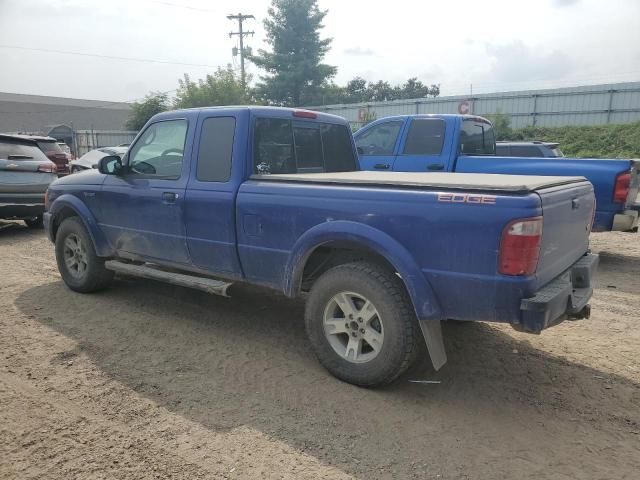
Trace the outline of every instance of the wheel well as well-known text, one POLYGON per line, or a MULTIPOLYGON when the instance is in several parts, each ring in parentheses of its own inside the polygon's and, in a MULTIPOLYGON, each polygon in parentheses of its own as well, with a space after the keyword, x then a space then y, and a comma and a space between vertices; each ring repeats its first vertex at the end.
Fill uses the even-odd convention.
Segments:
POLYGON ((52 236, 55 242, 56 234, 57 236, 57 231, 59 227, 65 219, 78 215, 76 211, 69 207, 65 206, 55 215, 53 219, 52 232, 52 236))
POLYGON ((359 244, 348 242, 333 242, 319 246, 315 249, 306 260, 299 288, 299 291, 309 291, 316 280, 324 273, 328 270, 336 266, 357 261, 368 261, 381 266, 393 272, 397 272, 397 270, 386 258, 378 253, 359 244))

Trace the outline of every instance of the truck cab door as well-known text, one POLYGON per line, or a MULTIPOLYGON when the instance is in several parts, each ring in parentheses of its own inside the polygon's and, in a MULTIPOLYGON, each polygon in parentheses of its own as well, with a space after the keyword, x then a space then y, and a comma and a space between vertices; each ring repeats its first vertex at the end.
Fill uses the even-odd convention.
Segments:
POLYGON ((248 126, 248 115, 233 114, 227 112, 203 111, 200 115, 195 136, 194 151, 195 162, 191 172, 186 194, 185 219, 188 249, 193 265, 210 273, 233 279, 243 277, 237 251, 235 199, 244 174, 244 161, 246 157, 248 126))
POLYGON ((405 119, 391 119, 387 121, 377 122, 364 128, 356 133, 354 137, 358 152, 360 167, 361 170, 368 170, 389 171, 393 170, 396 152, 398 147, 399 139, 405 123, 405 119))
POLYGON ((416 117, 411 119, 402 136, 401 147, 394 164, 394 171, 411 172, 441 172, 450 170, 450 163, 451 135, 447 135, 448 131, 446 121, 441 118, 416 117))
POLYGON ((127 258, 137 258, 168 263, 189 264, 189 257, 186 244, 184 220, 184 196, 188 173, 191 150, 192 130, 186 117, 158 121, 151 124, 139 135, 125 157, 124 173, 117 175, 107 175, 100 192, 96 210, 97 220, 107 239, 118 255, 127 258))

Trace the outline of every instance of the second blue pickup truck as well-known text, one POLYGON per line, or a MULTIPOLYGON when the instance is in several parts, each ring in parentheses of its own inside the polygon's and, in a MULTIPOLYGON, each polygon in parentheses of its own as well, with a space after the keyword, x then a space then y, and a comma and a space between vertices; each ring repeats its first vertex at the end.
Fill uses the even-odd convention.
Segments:
POLYGON ((522 331, 537 333, 566 319, 588 318, 591 281, 599 257, 588 253, 588 240, 594 207, 593 187, 581 177, 550 177, 433 173, 358 172, 356 149, 347 123, 339 117, 301 110, 252 107, 231 107, 173 111, 154 116, 133 142, 123 159, 116 156, 100 159, 99 167, 56 180, 48 189, 44 221, 63 281, 73 290, 87 293, 106 288, 116 273, 154 279, 225 295, 234 281, 262 285, 291 297, 306 296, 305 322, 310 346, 322 364, 333 374, 346 381, 365 386, 383 385, 397 378, 417 356, 421 331, 436 369, 446 361, 440 325, 443 319, 504 322, 522 331))
POLYGON ((583 159, 538 157, 534 158, 511 157, 496 155, 496 144, 492 124, 485 118, 467 115, 408 115, 382 118, 364 127, 354 134, 359 153, 360 165, 363 170, 373 170, 411 172, 442 171, 464 173, 514 174, 519 175, 584 176, 593 184, 596 196, 596 210, 593 227, 593 231, 637 231, 640 206, 636 202, 640 181, 640 161, 620 159, 583 159))

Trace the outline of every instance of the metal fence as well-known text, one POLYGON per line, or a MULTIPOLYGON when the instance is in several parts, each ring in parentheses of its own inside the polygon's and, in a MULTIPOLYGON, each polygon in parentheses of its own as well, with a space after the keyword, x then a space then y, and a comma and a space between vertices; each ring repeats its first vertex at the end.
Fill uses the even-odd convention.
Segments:
POLYGON ((91 150, 97 148, 131 143, 138 132, 133 131, 77 130, 74 133, 74 139, 76 156, 79 157, 91 150))
POLYGON ((502 113, 510 116, 512 128, 532 126, 596 125, 625 123, 640 121, 640 82, 622 83, 539 90, 431 98, 308 107, 312 109, 338 115, 347 119, 354 128, 358 128, 372 119, 395 115, 437 113, 467 113, 479 115, 502 113))

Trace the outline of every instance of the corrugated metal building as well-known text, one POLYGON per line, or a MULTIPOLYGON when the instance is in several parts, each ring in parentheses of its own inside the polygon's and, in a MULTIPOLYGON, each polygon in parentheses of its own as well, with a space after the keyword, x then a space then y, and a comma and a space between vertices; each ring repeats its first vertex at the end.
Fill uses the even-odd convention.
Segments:
POLYGON ((640 120, 640 82, 596 85, 551 89, 496 93, 467 96, 455 96, 342 105, 315 106, 308 108, 334 114, 344 117, 356 127, 362 126, 364 118, 380 118, 392 115, 432 113, 469 113, 484 115, 500 112, 511 116, 511 127, 518 128, 531 125, 544 126, 587 125, 598 125, 612 123, 627 123, 640 120))
POLYGON ((18 131, 46 133, 54 127, 60 125, 67 125, 77 130, 119 130, 123 129, 131 107, 129 103, 113 102, 18 94, 0 92, 0 132, 14 132, 18 131))

